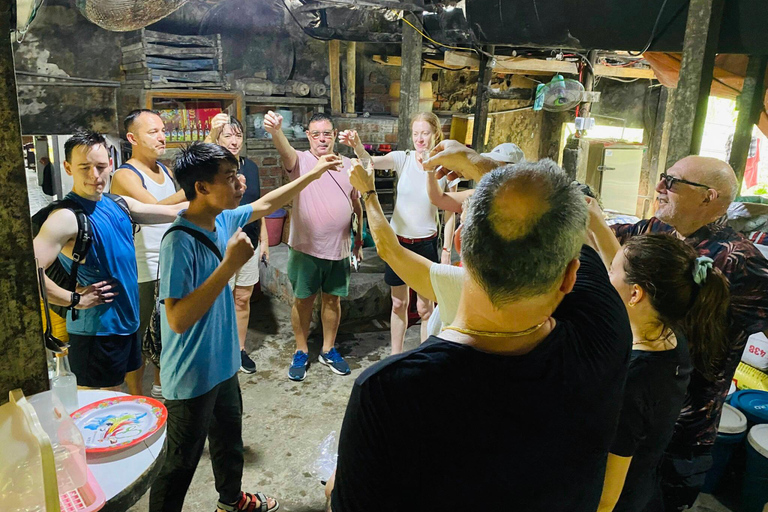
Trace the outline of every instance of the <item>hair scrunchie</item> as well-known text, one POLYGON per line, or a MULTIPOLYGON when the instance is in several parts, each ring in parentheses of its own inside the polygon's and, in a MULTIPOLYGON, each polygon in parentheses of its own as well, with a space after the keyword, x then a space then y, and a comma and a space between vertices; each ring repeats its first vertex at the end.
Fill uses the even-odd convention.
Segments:
POLYGON ((695 259, 693 267, 693 278, 695 283, 699 285, 705 282, 709 271, 713 268, 713 261, 711 258, 704 256, 700 256, 695 259))

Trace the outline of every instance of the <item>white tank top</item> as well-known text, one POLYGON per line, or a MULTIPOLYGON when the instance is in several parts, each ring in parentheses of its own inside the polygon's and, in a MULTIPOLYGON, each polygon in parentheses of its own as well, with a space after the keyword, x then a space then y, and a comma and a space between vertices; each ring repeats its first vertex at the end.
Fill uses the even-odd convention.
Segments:
MULTIPOLYGON (((139 283, 153 281, 158 278, 159 252, 163 233, 170 227, 170 223, 162 224, 142 224, 140 231, 136 233, 134 241, 139 283)), ((177 192, 172 179, 168 175, 164 166, 158 162, 164 183, 157 183, 146 173, 139 169, 135 170, 141 175, 145 189, 159 201, 167 198, 177 192)), ((125 164, 121 168, 133 172, 131 168, 126 168, 125 164)))

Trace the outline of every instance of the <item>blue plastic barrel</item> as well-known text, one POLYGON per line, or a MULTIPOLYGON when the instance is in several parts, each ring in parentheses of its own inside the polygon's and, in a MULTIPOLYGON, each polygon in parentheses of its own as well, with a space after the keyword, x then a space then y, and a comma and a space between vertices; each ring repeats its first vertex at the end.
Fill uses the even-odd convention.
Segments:
POLYGON ((747 419, 744 414, 734 407, 724 403, 718 430, 718 435, 712 450, 713 465, 707 473, 702 491, 706 493, 713 493, 717 488, 730 463, 734 451, 747 435, 747 419))
POLYGON ((746 463, 746 471, 743 479, 740 511, 745 512, 763 512, 768 500, 768 423, 753 426, 748 436, 746 463))
POLYGON ((768 423, 768 392, 758 390, 746 389, 734 393, 731 398, 730 404, 743 412, 747 419, 750 426, 754 424, 764 424, 768 423))

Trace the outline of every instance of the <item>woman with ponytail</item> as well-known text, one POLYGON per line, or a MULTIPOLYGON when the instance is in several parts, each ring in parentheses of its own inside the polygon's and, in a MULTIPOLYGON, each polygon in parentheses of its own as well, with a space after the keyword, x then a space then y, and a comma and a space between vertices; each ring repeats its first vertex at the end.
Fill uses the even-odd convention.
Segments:
POLYGON ((698 256, 694 249, 681 240, 666 234, 636 236, 621 247, 605 221, 596 201, 590 201, 590 231, 603 260, 609 268, 611 281, 626 305, 633 334, 633 345, 619 425, 609 454, 599 512, 663 510, 659 485, 658 469, 663 453, 673 434, 675 423, 682 408, 693 367, 708 378, 714 379, 726 353, 726 334, 729 290, 727 281, 719 270, 712 267, 712 259, 698 256))

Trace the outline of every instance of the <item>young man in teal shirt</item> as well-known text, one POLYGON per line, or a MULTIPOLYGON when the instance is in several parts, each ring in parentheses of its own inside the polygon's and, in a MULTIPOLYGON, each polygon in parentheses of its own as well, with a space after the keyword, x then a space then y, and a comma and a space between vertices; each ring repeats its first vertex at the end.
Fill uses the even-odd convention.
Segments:
POLYGON ((311 172, 247 205, 238 206, 245 187, 237 177, 238 161, 222 146, 205 143, 194 143, 181 151, 175 165, 175 176, 190 201, 189 209, 181 212, 163 239, 160 251, 160 267, 161 333, 163 344, 161 359, 161 376, 168 414, 167 431, 167 458, 150 494, 151 512, 181 511, 185 495, 208 437, 216 488, 219 494, 218 512, 246 511, 273 512, 279 507, 279 502, 260 493, 242 493, 241 484, 243 466, 242 403, 237 375, 240 363, 234 304, 227 282, 254 253, 254 247, 241 228, 269 214, 288 202, 304 188, 328 170, 335 172, 341 167, 341 158, 334 155, 323 156, 311 172))

